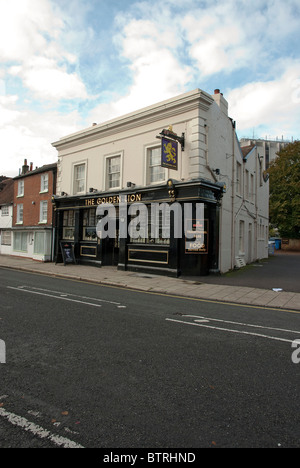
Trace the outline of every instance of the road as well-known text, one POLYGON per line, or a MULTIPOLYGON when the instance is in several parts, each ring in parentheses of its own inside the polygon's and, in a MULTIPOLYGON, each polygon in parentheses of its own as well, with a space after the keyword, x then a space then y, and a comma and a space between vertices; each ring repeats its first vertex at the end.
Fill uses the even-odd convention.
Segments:
POLYGON ((52 278, 45 276, 0 269, 0 338, 5 344, 5 363, 0 364, 0 448, 55 448, 59 447, 90 448, 154 448, 159 449, 220 447, 299 447, 300 422, 299 401, 300 364, 292 361, 292 354, 300 356, 292 345, 300 336, 300 314, 296 312, 208 302, 99 286, 86 283, 52 278))

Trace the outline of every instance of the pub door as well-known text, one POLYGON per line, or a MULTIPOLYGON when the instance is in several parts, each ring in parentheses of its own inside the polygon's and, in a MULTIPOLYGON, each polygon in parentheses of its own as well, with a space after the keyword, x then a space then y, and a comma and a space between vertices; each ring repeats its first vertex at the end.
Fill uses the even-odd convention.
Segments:
POLYGON ((116 225, 116 236, 113 238, 108 237, 102 240, 102 262, 103 266, 117 266, 119 262, 119 220, 117 220, 116 225))

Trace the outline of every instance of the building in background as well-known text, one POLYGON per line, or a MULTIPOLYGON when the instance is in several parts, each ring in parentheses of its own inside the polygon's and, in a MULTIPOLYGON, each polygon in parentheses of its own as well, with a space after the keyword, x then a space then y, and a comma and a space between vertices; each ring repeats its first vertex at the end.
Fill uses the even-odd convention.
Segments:
MULTIPOLYGON (((73 247, 77 262, 93 265, 117 265, 119 269, 157 273, 167 275, 191 275, 195 276, 222 273, 245 264, 268 256, 268 212, 269 184, 264 172, 263 160, 256 145, 250 144, 242 148, 237 138, 234 121, 228 115, 228 103, 218 89, 211 95, 197 88, 192 91, 107 122, 93 125, 89 128, 65 137, 53 143, 58 152, 57 195, 54 199, 57 228, 55 255, 57 261, 62 260, 61 243, 67 243, 73 247), (128 207, 139 202, 147 207, 149 219, 149 230, 138 238, 120 236, 120 232, 124 233, 133 218, 121 211, 121 200, 126 201, 128 207), (117 237, 100 240, 96 233, 96 208, 108 202, 115 207, 117 237), (151 208, 154 203, 180 206, 182 217, 179 221, 172 213, 168 219, 170 234, 167 239, 163 234, 163 224, 159 225, 156 235, 151 235, 151 208), (189 220, 193 229, 197 220, 196 213, 197 205, 202 208, 202 217, 197 236, 191 241, 182 225, 184 235, 180 238, 174 236, 174 225, 189 220)), ((160 223, 167 222, 160 217, 160 223)))
POLYGON ((13 222, 12 227, 13 234, 12 251, 13 255, 26 257, 41 261, 51 261, 53 258, 53 214, 52 197, 56 192, 56 184, 57 164, 46 165, 39 168, 34 169, 31 162, 29 167, 25 159, 20 175, 14 178, 13 222))
POLYGON ((255 139, 241 138, 240 143, 241 147, 245 147, 255 145, 261 158, 263 158, 264 169, 267 170, 272 162, 277 158, 277 154, 290 143, 290 141, 281 139, 272 140, 264 139, 255 139))
POLYGON ((1 176, 0 179, 0 254, 8 255, 12 253, 12 223, 13 209, 14 187, 14 183, 13 179, 1 176))

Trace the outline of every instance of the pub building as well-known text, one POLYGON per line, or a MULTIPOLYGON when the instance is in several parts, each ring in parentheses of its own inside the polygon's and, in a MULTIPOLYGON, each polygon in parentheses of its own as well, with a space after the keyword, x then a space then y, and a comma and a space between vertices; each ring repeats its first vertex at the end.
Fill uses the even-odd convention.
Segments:
POLYGON ((101 124, 94 124, 89 128, 63 138, 53 144, 58 153, 57 195, 52 198, 55 212, 55 262, 67 261, 100 267, 112 265, 121 270, 135 271, 170 276, 199 276, 222 273, 238 266, 239 262, 246 263, 266 256, 267 242, 265 236, 268 225, 268 182, 263 177, 259 178, 261 162, 255 146, 241 149, 235 131, 235 123, 228 115, 228 103, 217 89, 213 95, 198 89, 101 124), (115 235, 100 235, 97 227, 105 215, 109 221, 107 206, 113 207, 115 235), (148 219, 146 229, 142 229, 139 235, 131 236, 130 225, 135 220, 141 203, 148 219), (167 206, 166 215, 160 210, 153 230, 153 206, 167 206), (182 235, 176 235, 179 223, 182 235), (202 213, 199 218, 197 208, 202 213))

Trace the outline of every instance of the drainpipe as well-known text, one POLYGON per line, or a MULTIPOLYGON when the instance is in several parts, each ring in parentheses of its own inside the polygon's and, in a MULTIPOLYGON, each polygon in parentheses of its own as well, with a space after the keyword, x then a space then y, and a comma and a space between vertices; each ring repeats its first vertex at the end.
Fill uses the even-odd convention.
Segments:
POLYGON ((234 210, 235 194, 236 190, 235 171, 235 122, 232 121, 232 210, 231 241, 231 269, 233 269, 235 265, 235 217, 234 210))

